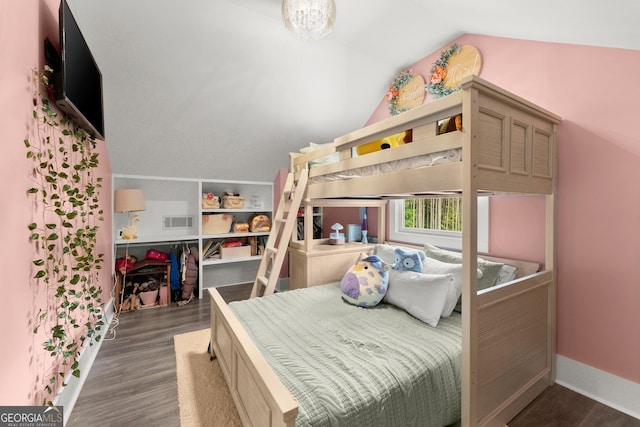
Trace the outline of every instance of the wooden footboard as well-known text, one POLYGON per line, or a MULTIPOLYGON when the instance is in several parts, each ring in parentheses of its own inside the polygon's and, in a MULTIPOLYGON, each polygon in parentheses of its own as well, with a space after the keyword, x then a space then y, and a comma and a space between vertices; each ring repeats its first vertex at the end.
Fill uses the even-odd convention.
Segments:
POLYGON ((211 299, 211 337, 212 349, 217 357, 244 426, 283 426, 294 427, 298 410, 298 403, 282 383, 256 347, 238 320, 215 288, 209 288, 209 292, 211 299))
POLYGON ((476 397, 478 426, 503 426, 525 407, 543 390, 554 382, 554 315, 554 299, 553 272, 545 271, 516 281, 506 286, 493 288, 480 293, 477 298, 478 313, 477 317, 478 325, 477 350, 478 360, 476 397))

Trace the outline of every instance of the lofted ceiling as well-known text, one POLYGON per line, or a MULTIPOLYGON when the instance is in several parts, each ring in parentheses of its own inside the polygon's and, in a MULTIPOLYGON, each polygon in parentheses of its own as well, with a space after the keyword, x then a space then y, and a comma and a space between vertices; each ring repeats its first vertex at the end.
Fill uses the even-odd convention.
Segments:
POLYGON ((445 2, 421 0, 336 0, 337 16, 335 29, 324 41, 301 42, 286 32, 280 18, 280 0, 108 0, 68 0, 103 74, 106 139, 112 172, 122 174, 272 181, 279 167, 288 167, 286 154, 312 142, 320 143, 363 126, 378 105, 394 75, 465 33, 543 41, 592 45, 640 50, 640 28, 635 21, 640 14, 640 2, 633 0, 598 1, 594 0, 533 1, 513 0, 452 0, 445 2))

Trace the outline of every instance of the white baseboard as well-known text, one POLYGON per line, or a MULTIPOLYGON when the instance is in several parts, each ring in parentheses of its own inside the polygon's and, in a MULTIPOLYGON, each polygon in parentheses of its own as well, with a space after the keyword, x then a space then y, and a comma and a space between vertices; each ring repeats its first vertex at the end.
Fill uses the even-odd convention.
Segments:
POLYGON ((63 407, 63 425, 66 425, 68 421, 82 388, 94 362, 110 324, 114 314, 113 297, 106 305, 104 311, 104 320, 105 325, 100 332, 100 339, 97 343, 95 342, 91 346, 87 341, 78 358, 79 367, 81 374, 79 379, 71 375, 67 380, 67 385, 60 388, 53 402, 54 405, 63 407))
POLYGON ((556 383, 635 418, 640 419, 640 384, 633 382, 559 355, 556 358, 557 373, 556 383))

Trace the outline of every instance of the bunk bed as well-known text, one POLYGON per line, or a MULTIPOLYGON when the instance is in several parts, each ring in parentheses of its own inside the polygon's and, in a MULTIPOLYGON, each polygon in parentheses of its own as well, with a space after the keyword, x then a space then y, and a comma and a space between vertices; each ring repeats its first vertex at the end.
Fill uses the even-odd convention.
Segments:
MULTIPOLYGON (((555 380, 555 342, 554 197, 556 178, 556 135, 560 117, 496 86, 476 76, 470 76, 463 81, 458 92, 337 138, 333 143, 307 154, 291 156, 291 172, 295 174, 313 164, 305 191, 306 200, 348 198, 403 198, 436 196, 453 193, 461 196, 463 201, 462 270, 462 309, 459 318, 461 345, 459 368, 460 394, 460 419, 463 426, 503 426, 555 380), (546 196, 545 258, 542 270, 491 288, 476 291, 478 261, 476 216, 478 197, 491 194, 525 194, 546 196), (412 143, 355 157, 353 147, 407 130, 412 132, 412 143), (462 127, 459 131, 439 133, 440 122, 458 115, 462 116, 462 127), (454 161, 433 161, 451 150, 459 154, 445 156, 454 161), (427 161, 416 167, 415 160, 427 156, 427 161), (317 161, 329 156, 333 161, 317 161)), ((232 310, 213 287, 211 293, 211 334, 212 344, 244 425, 294 426, 298 412, 298 402, 267 360, 272 360, 251 339, 257 333, 247 331, 248 319, 238 319, 238 309, 232 310)), ((306 248, 314 250, 308 240, 306 248)), ((304 292, 315 288, 293 291, 304 292)))

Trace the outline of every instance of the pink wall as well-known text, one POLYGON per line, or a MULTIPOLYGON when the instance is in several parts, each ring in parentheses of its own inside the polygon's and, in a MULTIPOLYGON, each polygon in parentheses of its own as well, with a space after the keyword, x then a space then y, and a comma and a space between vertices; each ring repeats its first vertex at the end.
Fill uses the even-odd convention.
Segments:
MULTIPOLYGON (((640 139, 635 128, 640 88, 631 78, 640 70, 640 51, 537 42, 473 35, 467 35, 451 42, 475 45, 483 56, 482 77, 563 117, 559 132, 559 172, 557 198, 557 352, 569 358, 640 384, 640 261, 640 139)), ((542 260, 544 243, 540 238, 544 230, 544 204, 540 197, 511 199, 501 198, 491 202, 491 226, 500 223, 501 232, 492 226, 490 248, 493 254, 542 260)), ((440 49, 410 67, 427 78, 433 63, 440 55, 440 49)), ((367 123, 373 123, 389 115, 387 103, 383 99, 367 123)))
POLYGON ((490 222, 489 226, 490 232, 489 252, 495 256, 502 256, 539 262, 544 263, 545 255, 545 213, 546 209, 545 198, 541 196, 505 197, 498 196, 492 198, 490 202, 490 222), (505 228, 504 224, 509 224, 505 228))
MULTIPOLYGON (((0 223, 4 227, 0 256, 3 274, 0 287, 3 296, 0 300, 0 334, 2 345, 2 363, 0 367, 0 405, 21 405, 40 404, 36 393, 43 389, 42 381, 48 379, 50 362, 42 349, 42 337, 33 335, 32 320, 43 300, 46 291, 34 287, 30 280, 32 275, 31 260, 35 257, 27 228, 33 217, 33 202, 26 194, 26 189, 32 185, 30 172, 31 162, 26 159, 26 149, 22 140, 34 138, 31 74, 33 69, 41 69, 43 65, 43 41, 46 36, 57 41, 58 0, 40 1, 0 1, 0 115, 2 122, 0 129, 0 140, 3 144, 0 169, 3 200, 0 212, 0 223)), ((100 252, 105 252, 105 273, 100 274, 100 284, 103 290, 103 299, 108 300, 111 284, 109 272, 111 264, 110 201, 111 188, 110 167, 104 143, 100 143, 98 149, 101 159, 100 174, 106 179, 102 190, 105 221, 98 238, 100 252)))

